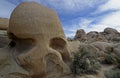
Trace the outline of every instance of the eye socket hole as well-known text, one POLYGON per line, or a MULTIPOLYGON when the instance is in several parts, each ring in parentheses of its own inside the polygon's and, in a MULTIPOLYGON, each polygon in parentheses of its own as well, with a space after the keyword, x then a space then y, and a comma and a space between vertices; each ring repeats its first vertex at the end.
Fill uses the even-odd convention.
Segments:
POLYGON ((66 46, 66 42, 61 38, 57 37, 50 40, 50 47, 52 47, 54 49, 62 49, 66 46))
POLYGON ((10 47, 12 48, 16 46, 16 43, 13 41, 12 40, 9 44, 10 47))
POLYGON ((17 39, 17 38, 14 34, 9 32, 8 35, 10 39, 17 39))

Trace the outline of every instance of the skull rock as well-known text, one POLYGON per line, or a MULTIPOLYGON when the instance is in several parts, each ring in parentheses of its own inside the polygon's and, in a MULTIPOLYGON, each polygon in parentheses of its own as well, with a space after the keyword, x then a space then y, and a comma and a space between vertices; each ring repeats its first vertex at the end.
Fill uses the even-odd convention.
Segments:
POLYGON ((29 72, 32 78, 39 78, 46 75, 46 57, 50 57, 51 60, 57 65, 61 68, 63 73, 67 73, 70 71, 69 68, 69 66, 64 62, 69 62, 71 59, 69 51, 67 46, 68 46, 67 40, 64 34, 64 32, 61 25, 58 17, 56 13, 52 10, 37 3, 33 2, 24 2, 17 6, 12 13, 10 18, 8 32, 9 38, 13 39, 11 44, 14 48, 15 45, 16 50, 20 53, 16 53, 17 59, 19 64, 25 69, 29 72))

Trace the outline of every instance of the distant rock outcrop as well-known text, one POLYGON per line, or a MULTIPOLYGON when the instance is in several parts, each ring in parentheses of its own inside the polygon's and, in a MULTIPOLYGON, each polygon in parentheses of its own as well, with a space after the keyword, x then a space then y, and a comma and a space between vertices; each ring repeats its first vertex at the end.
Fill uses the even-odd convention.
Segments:
POLYGON ((9 20, 10 19, 4 18, 0 18, 0 30, 6 30, 8 28, 9 20))
POLYGON ((116 30, 112 28, 108 28, 104 29, 104 32, 100 33, 110 42, 117 42, 115 43, 120 42, 120 32, 119 32, 116 30))
POLYGON ((90 43, 97 41, 100 41, 107 42, 106 38, 98 32, 94 31, 90 31, 92 32, 87 33, 87 42, 90 43))
POLYGON ((4 30, 0 30, 0 48, 4 47, 9 44, 10 40, 8 37, 7 33, 8 32, 4 30))
POLYGON ((113 52, 119 57, 120 57, 120 43, 116 44, 113 48, 113 52))
POLYGON ((76 40, 80 40, 78 41, 85 42, 87 39, 86 32, 82 29, 79 30, 78 29, 74 38, 76 40))
POLYGON ((85 41, 89 43, 91 43, 97 41, 107 42, 111 42, 115 43, 120 42, 120 32, 119 32, 116 30, 112 28, 106 28, 106 30, 105 28, 103 32, 101 32, 93 31, 89 32, 86 34, 83 29, 77 30, 76 34, 74 38, 75 40, 79 40, 80 42, 84 42, 85 41))
POLYGON ((104 31, 104 33, 109 34, 117 34, 120 33, 116 30, 112 28, 105 28, 104 31))
POLYGON ((9 22, 9 19, 5 18, 0 18, 0 48, 5 47, 9 42, 8 36, 7 35, 7 30, 9 22))

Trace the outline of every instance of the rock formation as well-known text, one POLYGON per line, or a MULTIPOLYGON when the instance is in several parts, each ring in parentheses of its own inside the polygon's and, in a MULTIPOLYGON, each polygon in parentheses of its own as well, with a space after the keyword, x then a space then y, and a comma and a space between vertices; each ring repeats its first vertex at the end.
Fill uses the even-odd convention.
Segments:
MULTIPOLYGON (((26 2, 19 4, 14 10, 11 15, 9 22, 9 28, 8 25, 8 21, 2 20, 0 20, 0 78, 106 78, 105 72, 108 71, 112 71, 110 70, 116 69, 120 71, 120 33, 116 30, 111 28, 107 28, 102 32, 90 31, 92 32, 87 33, 82 29, 81 29, 77 31, 74 39, 70 38, 66 39, 65 35, 57 15, 53 10, 34 2, 26 2)), ((118 72, 115 76, 115 78, 118 74, 118 78, 120 78, 118 72)))
POLYGON ((105 50, 110 49, 114 46, 114 44, 105 42, 103 42, 97 41, 99 42, 94 42, 90 44, 92 45, 99 49, 100 51, 107 52, 107 51, 105 50))
POLYGON ((87 38, 85 31, 82 29, 78 30, 77 31, 74 39, 77 40, 82 41, 80 42, 84 42, 88 39, 87 38))
POLYGON ((9 41, 6 31, 2 30, 0 30, 0 48, 4 47, 9 44, 9 41))
POLYGON ((113 47, 113 51, 119 58, 120 56, 120 43, 119 43, 115 44, 115 46, 113 47))
POLYGON ((7 34, 7 30, 9 21, 9 19, 5 18, 0 18, 0 48, 4 47, 4 46, 8 45, 9 41, 7 34))
POLYGON ((6 30, 8 28, 9 20, 10 19, 4 18, 0 18, 0 30, 6 30))
MULTIPOLYGON (((12 40, 9 45, 9 48, 5 48, 8 49, 11 51, 12 55, 10 58, 14 58, 11 60, 16 63, 14 64, 13 62, 14 69, 16 69, 20 64, 20 68, 21 68, 29 74, 24 73, 26 72, 19 73, 19 71, 14 72, 10 71, 5 67, 3 67, 9 71, 6 73, 0 73, 0 75, 4 76, 4 75, 12 73, 23 78, 21 75, 21 74, 25 74, 27 76, 26 78, 30 77, 33 78, 41 78, 47 76, 47 73, 52 72, 60 72, 63 74, 68 74, 70 73, 70 69, 68 63, 71 59, 71 57, 67 46, 68 46, 67 40, 65 36, 61 25, 58 17, 56 13, 52 10, 37 3, 33 2, 26 2, 22 3, 15 8, 11 15, 9 23, 8 34, 9 38, 12 40), (48 63, 50 62, 54 64, 53 65, 49 65, 48 63), (56 66, 52 68, 54 69, 48 68, 51 66, 56 66), (17 64, 16 62, 17 60, 17 64), (16 64, 17 66, 15 66, 16 64)), ((1 51, 1 52, 2 53, 4 50, 1 51)), ((9 69, 12 70, 14 70, 13 69, 9 69)), ((2 77, 5 78, 7 77, 2 77)))
POLYGON ((104 35, 106 39, 110 42, 120 42, 120 33, 116 30, 111 28, 108 28, 104 29, 104 32, 102 32, 102 35, 104 35))
POLYGON ((91 43, 97 41, 107 42, 106 38, 98 32, 94 31, 90 31, 92 32, 87 33, 87 39, 88 43, 91 43))
POLYGON ((74 38, 76 40, 77 40, 84 42, 82 40, 84 39, 85 41, 85 38, 87 43, 91 43, 96 41, 107 42, 111 42, 115 43, 120 42, 120 34, 117 30, 110 28, 106 28, 106 30, 105 28, 103 32, 91 31, 86 34, 85 34, 84 30, 80 29, 80 30, 76 32, 76 34, 74 38))

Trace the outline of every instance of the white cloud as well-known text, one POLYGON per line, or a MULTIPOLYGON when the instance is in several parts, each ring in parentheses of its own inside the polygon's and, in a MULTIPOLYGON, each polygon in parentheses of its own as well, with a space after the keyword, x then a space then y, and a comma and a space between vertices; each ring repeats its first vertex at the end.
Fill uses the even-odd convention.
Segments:
POLYGON ((107 27, 109 27, 114 28, 120 32, 120 11, 116 11, 118 12, 113 12, 110 14, 109 14, 101 19, 100 22, 99 22, 96 24, 92 25, 92 29, 95 30, 100 31, 107 27))
POLYGON ((35 1, 40 3, 55 10, 56 10, 57 13, 62 15, 67 16, 67 15, 71 17, 74 16, 82 14, 81 13, 85 14, 83 13, 86 12, 86 11, 91 9, 95 7, 97 4, 97 6, 102 3, 106 1, 107 0, 0 0, 0 7, 1 5, 0 11, 3 9, 7 9, 7 10, 3 10, 4 11, 5 11, 7 12, 2 12, 1 13, 5 14, 3 13, 10 13, 7 15, 5 16, 9 16, 12 11, 10 8, 12 8, 10 7, 16 4, 17 5, 22 2, 27 1, 35 1), (1 2, 7 2, 4 4, 5 3, 3 3, 1 2), (10 9, 10 12, 8 12, 7 11, 9 11, 10 9), (6 3, 8 4, 7 6, 6 3))
POLYGON ((93 14, 101 13, 102 12, 110 10, 120 10, 120 0, 108 0, 108 2, 100 6, 99 7, 93 14))
POLYGON ((50 7, 55 9, 56 11, 60 13, 65 13, 63 14, 67 13, 71 13, 69 14, 82 11, 86 11, 84 10, 88 8, 92 8, 97 4, 99 4, 105 1, 106 0, 43 0, 45 1, 39 0, 34 0, 38 2, 38 1, 43 4, 50 7))
POLYGON ((101 22, 103 24, 105 24, 111 26, 116 26, 120 25, 120 11, 116 11, 118 12, 113 12, 110 14, 109 14, 102 19, 101 22))
POLYGON ((112 10, 120 10, 120 0, 109 0, 109 2, 102 6, 100 8, 101 11, 112 10))
POLYGON ((108 14, 102 16, 101 14, 101 19, 98 20, 100 21, 96 24, 90 26, 92 26, 92 30, 94 30, 101 31, 105 29, 103 28, 109 27, 114 28, 118 30, 120 33, 120 0, 110 0, 105 4, 102 5, 96 10, 97 11, 92 14, 96 14, 111 10, 116 10, 118 11, 114 11, 108 14))
POLYGON ((118 12, 112 12, 112 13, 102 17, 102 18, 99 19, 99 22, 95 23, 96 24, 91 24, 91 22, 93 22, 97 19, 99 18, 96 18, 88 19, 82 18, 82 20, 77 23, 70 26, 71 27, 73 28, 71 28, 66 29, 71 31, 72 30, 74 34, 70 34, 72 33, 66 35, 69 37, 73 36, 72 37, 75 35, 76 30, 80 29, 84 29, 86 32, 95 31, 102 32, 105 28, 110 27, 115 29, 119 31, 120 33, 120 11, 116 11, 118 12))
POLYGON ((76 22, 68 26, 66 26, 65 25, 64 30, 72 33, 66 33, 67 37, 74 37, 77 30, 79 29, 83 29, 87 32, 90 30, 89 25, 93 20, 94 19, 86 18, 88 19, 80 18, 81 20, 76 23, 76 22), (66 28, 65 29, 65 27, 66 27, 66 28))

